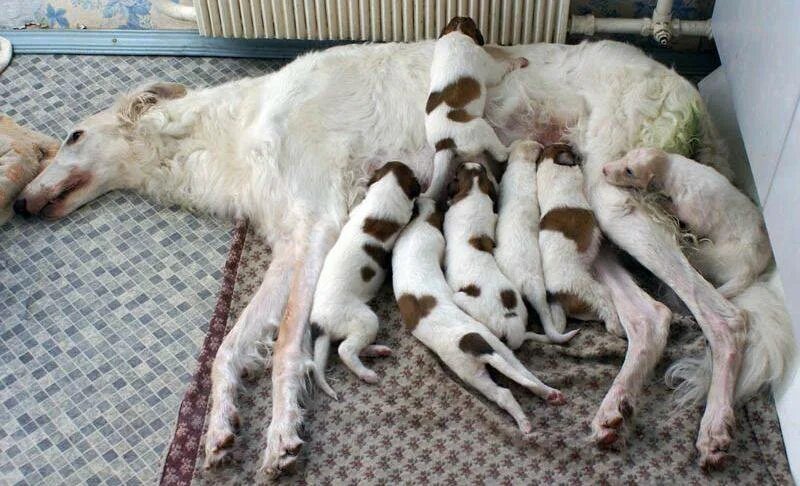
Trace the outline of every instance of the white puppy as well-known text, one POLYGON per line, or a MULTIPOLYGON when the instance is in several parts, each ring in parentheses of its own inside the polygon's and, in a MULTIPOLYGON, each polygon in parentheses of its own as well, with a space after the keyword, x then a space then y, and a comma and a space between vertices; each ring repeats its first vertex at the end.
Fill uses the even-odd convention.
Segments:
POLYGON ((406 327, 416 338, 433 351, 461 380, 470 385, 511 414, 524 434, 531 431, 531 424, 510 391, 500 387, 491 379, 485 365, 488 364, 504 375, 523 386, 552 405, 565 404, 563 393, 544 384, 521 364, 506 346, 483 326, 459 309, 451 299, 452 293, 440 268, 445 244, 441 229, 442 216, 436 209, 432 198, 420 197, 417 202, 418 214, 399 236, 392 260, 393 288, 400 312, 406 327))
POLYGON ((608 182, 618 186, 659 191, 670 198, 669 210, 697 236, 712 240, 687 251, 687 255, 694 266, 715 285, 719 286, 718 290, 726 299, 736 296, 752 284, 771 262, 772 252, 762 215, 753 202, 731 184, 727 179, 714 169, 677 154, 669 154, 660 149, 640 148, 628 152, 623 158, 603 165, 603 172, 608 182))
POLYGON ((376 337, 379 325, 378 317, 366 303, 374 296, 383 282, 390 260, 390 253, 399 232, 411 218, 414 198, 419 195, 420 187, 411 169, 399 162, 388 162, 373 175, 364 200, 352 210, 335 244, 326 257, 316 288, 310 317, 312 338, 314 344, 315 376, 316 382, 325 393, 336 399, 336 395, 326 381, 324 375, 331 340, 343 340, 338 349, 341 360, 362 380, 372 383, 377 381, 377 375, 360 361, 359 354, 370 356, 385 356, 390 354, 389 347, 370 345, 376 337))
POLYGON ((590 274, 591 266, 599 251, 601 234, 593 213, 583 191, 584 181, 582 172, 570 147, 565 144, 552 144, 543 150, 537 172, 538 197, 541 213, 539 241, 546 286, 554 322, 562 331, 568 316, 583 320, 602 319, 608 331, 621 337, 625 336, 609 291, 590 274))
POLYGON ((525 58, 494 58, 483 48, 484 40, 473 20, 466 17, 454 17, 445 27, 436 43, 431 67, 429 95, 426 106, 426 134, 429 145, 435 148, 434 173, 426 195, 438 198, 451 174, 454 154, 470 157, 487 151, 497 161, 507 160, 508 151, 487 121, 483 119, 487 88, 499 84, 505 75, 512 70, 527 66, 528 62, 525 58))
POLYGON ((537 193, 537 162, 543 148, 539 143, 528 140, 520 140, 512 144, 506 171, 500 183, 500 204, 496 230, 497 246, 494 254, 497 264, 505 276, 519 289, 530 318, 537 314, 547 337, 553 342, 564 343, 570 340, 578 331, 561 334, 554 326, 546 296, 546 291, 539 247, 539 205, 537 193))
POLYGON ((468 162, 461 165, 449 187, 450 207, 445 215, 444 234, 447 242, 446 251, 446 274, 448 283, 454 292, 453 299, 457 305, 475 319, 484 324, 499 338, 503 339, 511 349, 516 349, 527 339, 550 342, 545 336, 526 332, 527 312, 520 295, 513 283, 501 272, 493 255, 495 244, 495 228, 497 217, 493 209, 496 198, 495 184, 482 164, 468 162))

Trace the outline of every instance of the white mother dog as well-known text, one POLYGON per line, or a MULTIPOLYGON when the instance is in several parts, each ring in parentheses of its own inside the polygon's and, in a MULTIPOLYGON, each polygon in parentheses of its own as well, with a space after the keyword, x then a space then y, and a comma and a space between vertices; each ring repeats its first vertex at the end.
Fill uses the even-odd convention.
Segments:
MULTIPOLYGON (((326 255, 363 187, 359 184, 385 160, 404 160, 424 183, 431 181, 433 152, 424 135, 425 106, 434 41, 407 44, 348 45, 303 56, 276 72, 215 87, 189 91, 173 84, 152 84, 121 98, 115 105, 76 124, 52 164, 28 186, 14 205, 18 213, 60 218, 109 190, 127 188, 226 217, 245 216, 272 247, 274 257, 261 286, 218 351, 212 370, 212 403, 206 437, 206 465, 215 466, 229 454, 238 417, 235 400, 242 371, 260 367, 259 344, 278 335, 272 350, 273 411, 262 464, 267 473, 277 473, 294 462, 303 442, 296 431, 304 419, 299 400, 310 359, 303 347, 315 286, 326 255)), ((547 127, 562 126, 558 107, 589 105, 593 109, 576 113, 571 141, 585 157, 586 190, 603 233, 675 290, 697 319, 713 351, 713 372, 697 444, 702 466, 719 466, 731 441, 734 387, 743 357, 746 328, 743 314, 692 268, 672 236, 648 216, 626 190, 604 182, 601 166, 638 146, 654 146, 694 156, 729 173, 704 106, 695 88, 686 80, 633 47, 610 41, 575 46, 539 44, 502 49, 509 55, 529 59, 530 67, 510 73, 501 84, 488 92, 486 116, 504 137, 537 139, 547 127), (550 117, 552 123, 529 123, 550 117)), ((626 279, 629 315, 619 317, 629 329, 646 329, 661 321, 658 305, 626 279)), ((608 410, 616 410, 629 393, 638 393, 638 386, 607 395, 596 418, 605 423, 608 410)), ((649 371, 638 354, 630 354, 627 363, 642 373, 649 371)), ((769 380, 775 367, 766 365, 754 375, 755 382, 769 380)), ((753 320, 750 326, 764 326, 772 323, 753 320)), ((744 362, 763 365, 764 358, 744 362)))

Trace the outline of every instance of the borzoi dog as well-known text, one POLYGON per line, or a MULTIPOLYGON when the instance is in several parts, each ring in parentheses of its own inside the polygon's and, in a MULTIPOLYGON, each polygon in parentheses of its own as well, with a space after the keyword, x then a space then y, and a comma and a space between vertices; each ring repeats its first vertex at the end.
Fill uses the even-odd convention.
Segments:
POLYGON ((484 40, 474 21, 465 17, 454 17, 445 27, 435 45, 430 72, 430 86, 426 109, 425 127, 428 144, 436 150, 433 167, 434 173, 426 195, 438 198, 447 181, 452 177, 453 159, 456 154, 466 157, 471 157, 486 151, 497 161, 506 161, 508 153, 506 146, 501 142, 488 122, 483 120, 487 89, 500 83, 505 75, 514 70, 527 66, 528 62, 525 58, 494 58, 483 48, 484 40))
POLYGON ((754 203, 714 169, 677 154, 670 154, 656 148, 643 148, 630 151, 623 158, 603 165, 603 173, 607 181, 617 186, 664 193, 669 199, 668 208, 695 236, 710 239, 687 250, 687 255, 694 266, 713 283, 719 286, 718 290, 725 298, 732 298, 751 286, 758 276, 762 274, 772 260, 772 253, 763 217, 754 203))
POLYGON ((601 319, 610 333, 623 337, 624 333, 609 291, 591 275, 591 268, 600 249, 601 233, 589 204, 583 192, 584 179, 576 157, 567 144, 553 144, 545 148, 541 154, 537 172, 538 197, 541 213, 539 242, 541 251, 545 285, 554 322, 562 331, 567 316, 584 320, 601 319))
POLYGON ((566 343, 579 331, 575 330, 561 335, 554 325, 546 294, 539 244, 539 225, 540 215, 537 191, 537 164, 542 148, 537 142, 522 140, 513 143, 506 170, 500 184, 499 209, 496 230, 496 248, 494 253, 497 264, 502 272, 519 289, 531 319, 531 314, 537 315, 548 339, 553 342, 566 343))
MULTIPOLYGON (((219 349, 213 366, 211 408, 206 439, 206 464, 218 465, 229 454, 238 417, 235 400, 242 371, 263 366, 258 344, 278 336, 272 348, 273 409, 263 461, 264 471, 276 474, 294 462, 303 442, 296 432, 303 419, 299 398, 312 359, 304 347, 315 286, 325 258, 345 221, 349 209, 365 190, 360 184, 386 160, 404 160, 426 186, 431 181, 433 150, 426 141, 424 121, 434 41, 405 44, 348 45, 302 56, 275 73, 195 91, 167 83, 153 84, 121 98, 114 106, 77 123, 66 140, 81 132, 74 143, 63 144, 53 162, 24 190, 16 204, 17 212, 59 219, 108 190, 130 188, 169 202, 227 217, 246 217, 272 247, 273 259, 262 284, 219 349)), ((671 233, 654 221, 627 190, 606 183, 601 166, 638 146, 654 146, 696 156, 698 161, 727 170, 719 142, 698 92, 688 81, 631 46, 607 41, 573 46, 541 44, 496 48, 512 57, 526 57, 531 66, 514 72, 487 93, 486 116, 500 133, 539 140, 541 126, 562 126, 557 107, 587 105, 593 109, 578 113, 568 137, 584 156, 585 189, 603 233, 671 287, 694 314, 711 347, 709 396, 696 443, 702 466, 719 466, 731 441, 735 384, 745 355, 756 354, 743 364, 758 363, 760 367, 743 371, 761 384, 774 375, 773 360, 760 355, 767 347, 746 347, 746 317, 692 267, 671 233), (553 123, 531 125, 528 120, 549 117, 553 123)), ((637 296, 621 309, 627 333, 648 340, 659 321, 659 304, 639 291, 631 279, 617 278, 621 292, 637 296)), ((641 382, 633 379, 607 395, 595 418, 600 424, 609 421, 627 397, 640 393, 641 382)), ((623 366, 645 374, 660 357, 629 352, 623 366)), ((764 322, 755 317, 749 326, 789 326, 788 322, 764 322)), ((613 260, 608 266, 627 275, 613 260)), ((769 340, 775 335, 750 333, 769 340)))
POLYGON ((466 162, 459 166, 455 178, 449 185, 449 206, 444 221, 444 235, 447 243, 445 254, 446 279, 454 293, 452 299, 459 307, 476 320, 486 326, 512 349, 518 349, 526 339, 547 340, 546 337, 526 332, 527 312, 517 289, 500 270, 494 258, 496 215, 493 208, 497 198, 495 182, 490 177, 485 167, 478 163, 466 162))
POLYGON ((378 317, 367 304, 375 295, 383 282, 390 262, 389 257, 399 232, 411 218, 414 199, 420 194, 420 187, 412 171, 401 162, 391 161, 377 171, 371 180, 364 200, 353 209, 336 243, 326 257, 315 292, 311 316, 311 329, 315 367, 314 373, 317 385, 330 397, 337 399, 336 394, 325 379, 324 374, 331 340, 343 340, 338 349, 342 362, 361 379, 370 383, 376 383, 378 378, 375 372, 367 368, 360 360, 359 354, 370 356, 387 356, 392 352, 386 346, 372 345, 379 328, 378 317))
POLYGON ((456 375, 512 415, 523 433, 531 432, 531 424, 510 390, 498 386, 489 375, 485 365, 490 365, 499 372, 523 386, 552 405, 565 404, 563 393, 544 384, 529 371, 500 340, 481 324, 459 309, 453 301, 453 294, 441 270, 441 264, 445 249, 445 240, 441 232, 442 215, 437 213, 434 200, 423 196, 417 202, 418 214, 399 236, 392 260, 393 286, 396 300, 406 327, 416 338, 437 354, 456 375))

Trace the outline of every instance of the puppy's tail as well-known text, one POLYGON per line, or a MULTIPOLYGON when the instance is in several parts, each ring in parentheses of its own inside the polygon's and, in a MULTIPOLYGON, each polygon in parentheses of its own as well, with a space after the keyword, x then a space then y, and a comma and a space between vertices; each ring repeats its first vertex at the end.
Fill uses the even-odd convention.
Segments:
MULTIPOLYGON (((314 339, 313 346, 314 365, 313 370, 314 379, 317 385, 322 391, 335 400, 338 400, 338 396, 334 390, 330 387, 325 378, 325 370, 330 349, 330 338, 326 333, 322 332, 314 339)), ((317 327, 313 322, 311 327, 317 327)))
POLYGON ((523 295, 523 302, 528 312, 529 320, 539 324, 544 331, 544 335, 531 332, 526 333, 525 340, 532 340, 537 342, 563 344, 571 340, 580 330, 575 330, 562 334, 556 328, 554 324, 550 308, 543 296, 539 299, 540 305, 534 306, 528 296, 523 295))
MULTIPOLYGON (((750 397, 764 386, 778 383, 794 358, 795 349, 790 317, 784 305, 783 292, 777 273, 774 271, 764 276, 730 301, 746 313, 748 321, 748 329, 743 361, 736 388, 735 399, 740 401, 750 397)), ((704 358, 684 358, 671 365, 666 374, 667 384, 675 388, 676 400, 680 405, 697 404, 706 397, 711 379, 712 364, 710 350, 707 349, 704 358)))

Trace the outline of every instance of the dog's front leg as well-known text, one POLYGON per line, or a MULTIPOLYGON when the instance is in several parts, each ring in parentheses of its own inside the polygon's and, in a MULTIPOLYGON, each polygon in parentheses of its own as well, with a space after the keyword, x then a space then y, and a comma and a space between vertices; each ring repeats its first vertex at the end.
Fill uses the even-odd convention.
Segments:
POLYGON ((285 309, 290 287, 288 282, 291 278, 295 259, 293 249, 288 241, 280 241, 272 246, 272 259, 260 287, 220 346, 212 367, 211 408, 205 446, 205 467, 210 468, 222 464, 234 442, 234 434, 240 420, 235 403, 237 389, 243 372, 255 372, 263 368, 264 360, 262 353, 269 351, 285 309))
POLYGON ((653 299, 639 287, 609 249, 604 248, 595 263, 595 267, 599 280, 608 287, 621 322, 628 339, 628 347, 623 364, 604 399, 591 425, 593 439, 602 447, 620 446, 625 439, 626 426, 636 408, 636 403, 646 379, 662 355, 667 339, 671 315, 667 307, 653 299))
POLYGON ((337 234, 336 225, 325 222, 317 222, 305 230, 298 230, 294 239, 295 251, 294 268, 286 310, 279 327, 278 337, 273 351, 272 378, 273 409, 272 418, 267 434, 267 443, 261 468, 269 475, 277 475, 295 462, 303 442, 298 435, 298 428, 302 422, 301 395, 304 391, 307 371, 311 361, 308 339, 306 335, 314 291, 325 257, 335 241, 337 234))

